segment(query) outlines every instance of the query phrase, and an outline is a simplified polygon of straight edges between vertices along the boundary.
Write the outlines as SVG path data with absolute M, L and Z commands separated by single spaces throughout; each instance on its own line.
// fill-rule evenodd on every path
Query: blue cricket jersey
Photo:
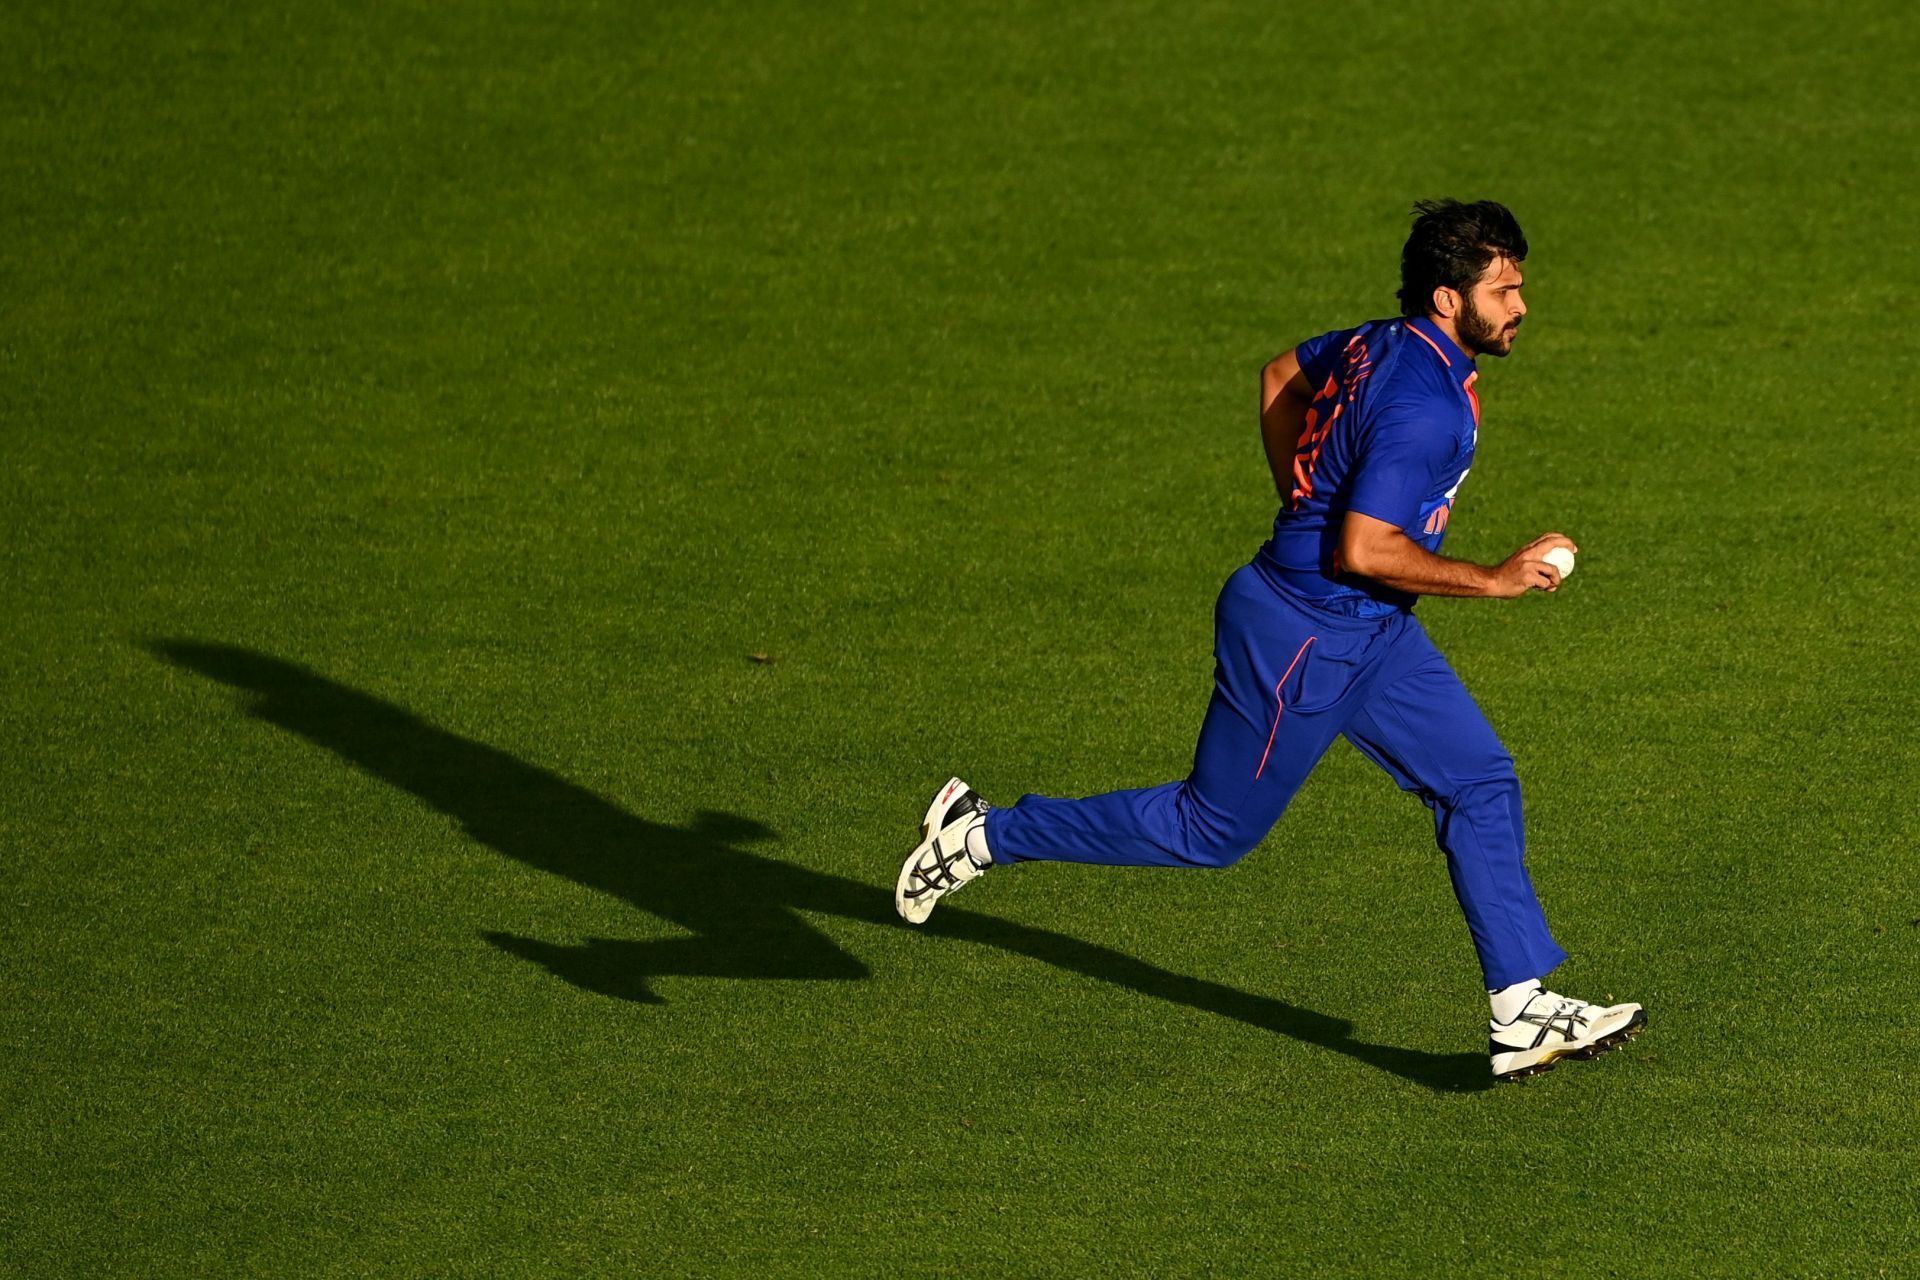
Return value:
M 1253 561 L 1268 582 L 1330 612 L 1372 618 L 1410 610 L 1417 597 L 1341 571 L 1338 554 L 1342 520 L 1350 510 L 1393 524 L 1429 551 L 1439 552 L 1454 500 L 1473 462 L 1479 418 L 1475 362 L 1426 317 L 1371 321 L 1354 329 L 1336 330 L 1298 345 L 1295 355 L 1315 393 L 1294 451 L 1290 489 L 1276 518 L 1273 535 Z

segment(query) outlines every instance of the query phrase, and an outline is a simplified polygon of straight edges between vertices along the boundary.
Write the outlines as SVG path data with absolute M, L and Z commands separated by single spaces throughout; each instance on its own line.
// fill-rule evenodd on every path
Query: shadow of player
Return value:
M 461 822 L 474 839 L 515 860 L 616 897 L 688 930 L 692 936 L 637 941 L 596 939 L 566 946 L 502 933 L 487 933 L 487 941 L 589 991 L 641 1003 L 659 1003 L 650 980 L 668 976 L 785 979 L 858 979 L 870 976 L 869 968 L 794 913 L 818 912 L 889 928 L 900 927 L 889 888 L 803 868 L 742 848 L 774 834 L 752 819 L 705 811 L 684 828 L 643 819 L 548 771 L 427 723 L 403 709 L 286 661 L 239 647 L 165 639 L 146 646 L 159 658 L 249 694 L 248 714 L 306 739 Z M 1206 980 L 1184 977 L 1106 947 L 953 906 L 944 906 L 920 932 L 997 948 L 1114 985 L 1327 1048 L 1438 1091 L 1487 1088 L 1491 1073 L 1479 1054 L 1440 1055 L 1357 1040 L 1348 1021 Z

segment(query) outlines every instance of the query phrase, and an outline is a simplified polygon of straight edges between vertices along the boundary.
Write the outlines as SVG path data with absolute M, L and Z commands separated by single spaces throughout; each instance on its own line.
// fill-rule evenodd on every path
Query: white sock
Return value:
M 968 831 L 965 838 L 965 848 L 970 859 L 978 866 L 983 868 L 991 864 L 992 860 L 986 839 L 986 823 L 981 821 L 974 824 Z
M 1535 992 L 1543 988 L 1541 980 L 1536 978 L 1523 981 L 1498 990 L 1489 991 L 1493 1020 L 1502 1023 L 1510 1023 L 1522 1013 Z

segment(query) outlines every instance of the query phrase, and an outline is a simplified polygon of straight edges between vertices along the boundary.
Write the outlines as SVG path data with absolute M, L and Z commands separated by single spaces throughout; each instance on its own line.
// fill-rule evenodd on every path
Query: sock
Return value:
M 1489 991 L 1493 1020 L 1502 1023 L 1510 1023 L 1522 1013 L 1535 992 L 1543 989 L 1542 981 L 1536 978 L 1523 981 L 1498 990 Z
M 983 868 L 991 864 L 992 859 L 986 840 L 986 823 L 982 821 L 974 824 L 968 831 L 965 838 L 965 848 L 970 859 L 979 867 Z

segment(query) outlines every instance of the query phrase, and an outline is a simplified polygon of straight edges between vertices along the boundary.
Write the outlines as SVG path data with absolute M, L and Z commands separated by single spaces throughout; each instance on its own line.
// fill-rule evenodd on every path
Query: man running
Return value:
M 1420 201 L 1401 259 L 1400 317 L 1324 334 L 1280 355 L 1263 369 L 1261 431 L 1281 503 L 1271 540 L 1226 582 L 1215 609 L 1215 687 L 1186 780 L 1070 801 L 1027 794 L 1014 807 L 993 808 L 956 777 L 938 792 L 923 821 L 922 840 L 897 877 L 896 908 L 910 923 L 924 922 L 939 899 L 999 863 L 1062 861 L 1130 866 L 1223 867 L 1243 857 L 1267 835 L 1316 763 L 1341 734 L 1428 806 L 1489 990 L 1491 1071 L 1502 1080 L 1538 1074 L 1563 1057 L 1592 1058 L 1638 1034 L 1647 1018 L 1638 1003 L 1600 1007 L 1547 991 L 1542 978 L 1567 957 L 1551 935 L 1525 867 L 1521 793 L 1511 759 L 1481 711 L 1412 613 L 1420 595 L 1506 598 L 1559 589 L 1561 572 L 1546 555 L 1578 551 L 1566 535 L 1545 533 L 1494 566 L 1439 555 L 1457 493 L 1472 466 L 1480 418 L 1475 357 L 1507 355 L 1527 310 L 1520 294 L 1527 243 L 1514 215 L 1497 202 Z

